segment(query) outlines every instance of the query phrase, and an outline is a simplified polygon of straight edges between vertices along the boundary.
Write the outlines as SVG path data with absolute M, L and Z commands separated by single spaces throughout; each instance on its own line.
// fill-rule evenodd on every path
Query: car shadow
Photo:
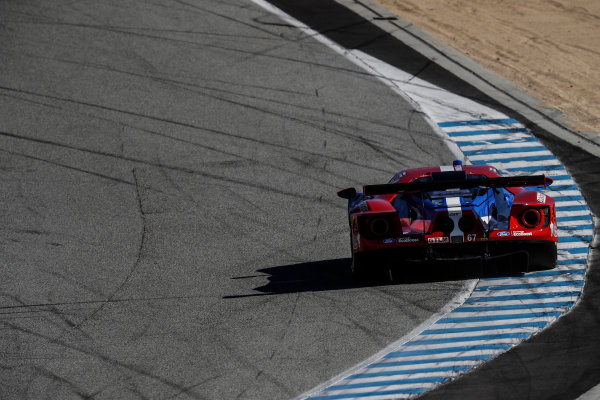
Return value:
M 277 266 L 256 270 L 257 274 L 246 277 L 232 277 L 236 279 L 253 278 L 259 276 L 267 276 L 268 283 L 253 289 L 254 293 L 250 294 L 224 296 L 224 298 L 234 298 L 321 291 L 340 290 L 363 287 L 399 284 L 415 284 L 497 277 L 509 277 L 522 276 L 524 273 L 511 271 L 511 267 L 504 265 L 492 265 L 470 264 L 462 262 L 455 265 L 447 263 L 440 265 L 422 263 L 408 264 L 393 268 L 391 275 L 388 268 L 366 279 L 357 280 L 353 278 L 349 272 L 350 258 L 341 258 Z

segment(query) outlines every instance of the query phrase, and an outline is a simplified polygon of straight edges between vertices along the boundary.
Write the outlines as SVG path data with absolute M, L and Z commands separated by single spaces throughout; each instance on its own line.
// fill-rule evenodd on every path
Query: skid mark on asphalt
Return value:
M 572 177 L 558 159 L 539 142 L 523 124 L 495 110 L 454 94 L 359 51 L 346 49 L 335 43 L 262 0 L 253 1 L 265 8 L 376 76 L 399 95 L 408 100 L 427 117 L 432 126 L 457 154 L 463 155 L 471 164 L 486 164 L 495 166 L 504 174 L 515 175 L 546 174 L 554 179 L 554 185 L 541 191 L 554 198 L 557 206 L 558 241 L 558 266 L 554 270 L 528 273 L 518 277 L 485 278 L 480 280 L 467 300 L 412 337 L 403 338 L 374 357 L 307 393 L 302 398 L 324 400 L 366 398 L 370 399 L 413 398 L 449 380 L 502 353 L 538 332 L 566 312 L 577 302 L 583 287 L 587 265 L 587 257 L 594 230 L 592 215 Z
M 301 152 L 324 158 L 326 155 L 293 148 L 281 144 L 265 142 L 251 137 L 204 127 L 179 121 L 165 119 L 106 106 L 47 95 L 4 87 L 0 87 L 4 91 L 12 91 L 27 95 L 81 105 L 93 109 L 103 110 L 134 117 L 139 117 L 174 125 L 180 127 L 202 132 L 209 135 L 223 136 L 237 142 L 241 140 L 281 149 L 283 151 Z M 103 118 L 99 116 L 79 111 L 80 113 L 89 117 L 107 121 L 126 126 L 148 133 L 209 150 L 226 155 L 242 158 L 251 162 L 259 162 L 253 158 L 244 157 L 234 152 L 224 150 L 201 143 L 146 129 L 120 121 Z M 243 103 L 219 97 L 203 94 L 215 100 L 225 101 L 231 104 L 249 108 L 273 116 L 290 120 L 314 128 L 321 128 L 320 123 L 301 117 L 283 114 L 263 107 L 256 107 Z M 367 139 L 355 132 L 351 132 L 349 127 L 342 129 L 327 127 L 327 131 L 369 147 L 387 157 L 392 157 L 390 149 L 383 148 L 371 138 Z M 327 158 L 352 165 L 358 165 L 364 168 L 382 170 L 339 157 L 326 156 Z M 262 161 L 262 164 L 279 169 L 283 172 L 298 174 L 295 170 Z M 119 157 L 105 152 L 95 152 L 90 149 L 70 147 L 74 149 L 127 160 L 124 156 Z M 68 147 L 68 145 L 38 139 L 37 142 Z M 26 137 L 8 132 L 0 132 L 0 135 L 24 138 Z M 327 171 L 334 178 L 347 177 Z M 316 180 L 315 175 L 306 175 L 308 179 Z M 319 179 L 320 183 L 331 186 L 328 182 Z M 323 121 L 327 126 L 332 125 L 330 120 Z M 406 156 L 402 161 L 395 157 L 397 162 L 406 161 Z M 96 175 L 108 179 L 112 177 Z M 27 99 L 15 97 L 26 102 Z M 160 78 L 161 83 L 166 81 Z M 50 162 L 44 159 L 39 161 Z M 48 105 L 43 103 L 36 103 L 42 105 Z M 80 169 L 79 172 L 87 172 Z M 166 164 L 164 168 L 169 168 Z

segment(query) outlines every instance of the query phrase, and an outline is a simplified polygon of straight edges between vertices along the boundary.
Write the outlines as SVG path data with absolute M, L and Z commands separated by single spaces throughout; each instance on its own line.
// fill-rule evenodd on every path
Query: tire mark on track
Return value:
M 130 185 L 134 185 L 134 183 L 121 179 L 91 171 L 61 163 L 22 153 L 10 151 L 4 149 L 0 149 L 0 151 L 12 155 L 34 160 L 45 163 L 72 170 L 97 177 L 115 182 L 122 184 Z M 2 135 L 1 131 L 0 135 Z
M 183 394 L 186 394 L 193 389 L 197 388 L 216 379 L 217 379 L 221 376 L 219 375 L 214 375 L 212 376 L 207 378 L 202 380 L 202 381 L 187 386 L 183 389 L 179 391 L 174 394 L 164 398 L 161 400 L 169 400 L 178 397 Z
M 48 57 L 36 55 L 29 55 L 31 58 L 58 62 L 80 66 L 86 68 L 90 68 L 133 76 L 168 85 L 180 89 L 189 90 L 194 93 L 214 99 L 226 101 L 230 100 L 222 97 L 214 96 L 199 91 L 195 91 L 190 88 L 212 91 L 227 95 L 237 96 L 251 100 L 257 100 L 288 107 L 292 107 L 311 112 L 318 111 L 317 107 L 308 106 L 277 100 L 271 97 L 260 96 L 255 94 L 251 95 L 237 92 L 219 87 L 214 87 L 162 76 L 125 70 L 102 64 L 63 59 L 63 58 Z M 375 120 L 328 110 L 325 114 L 350 120 L 372 124 L 379 127 L 389 128 L 411 132 L 415 132 L 414 130 L 398 125 L 388 123 L 384 120 Z M 257 88 L 302 96 L 313 96 L 311 94 L 281 89 L 273 89 L 266 87 L 262 87 L 255 85 L 237 84 L 230 82 L 223 82 L 215 81 L 221 86 L 224 84 L 245 86 Z M 419 132 L 420 134 L 425 135 L 431 138 L 436 138 L 439 136 L 426 132 Z M 233 105 L 243 106 L 247 105 L 247 103 L 234 102 Z M 364 133 L 374 134 L 373 130 L 363 130 Z M 284 114 L 275 114 L 277 116 L 285 118 Z M 353 132 L 357 130 L 356 126 L 352 125 Z M 336 125 L 341 125 L 336 121 Z M 36 103 L 42 105 L 45 103 Z M 410 126 L 410 122 L 406 126 Z
M 6 321 L 0 321 L 0 323 L 8 328 L 45 341 L 49 343 L 95 358 L 114 367 L 118 367 L 127 370 L 155 381 L 178 391 L 186 391 L 185 387 L 164 377 L 154 374 L 134 365 L 114 359 L 104 354 L 64 341 L 59 338 L 53 338 L 40 333 Z M 187 391 L 187 395 L 195 399 L 204 399 L 196 393 Z
M 297 44 L 313 37 L 315 35 L 305 35 L 295 39 L 286 39 L 288 43 L 279 44 L 253 53 L 243 59 L 242 62 L 246 62 L 258 57 L 266 57 L 271 52 L 288 46 L 290 43 Z M 363 23 L 362 21 L 356 23 L 352 23 L 332 29 L 325 32 L 330 32 L 352 28 Z M 309 63 L 310 66 L 314 65 L 314 63 Z M 295 28 L 291 25 L 289 25 L 290 28 Z M 282 26 L 287 26 L 286 24 Z
M 82 283 L 70 277 L 65 275 L 58 272 L 53 271 L 50 269 L 46 269 L 44 267 L 41 271 L 56 278 L 64 281 L 68 283 L 73 286 L 81 288 L 87 292 L 100 297 L 104 297 L 104 293 L 91 286 Z M 48 306 L 53 306 L 52 304 Z M 0 311 L 2 308 L 0 306 Z
M 194 5 L 182 0 L 173 0 L 174 2 L 196 10 L 200 10 L 202 13 L 212 15 L 237 24 L 248 27 L 254 30 L 257 30 L 279 39 L 280 37 L 278 33 L 263 28 L 243 21 L 214 11 L 209 9 L 204 8 L 197 5 Z
M 186 44 L 200 47 L 200 49 L 207 49 L 207 48 L 255 56 L 257 52 L 248 50 L 229 47 L 212 44 L 203 44 L 192 41 L 170 38 L 147 34 L 143 34 L 115 29 L 116 30 L 106 29 L 108 31 L 115 33 L 119 33 L 141 37 Z M 264 54 L 263 57 L 281 61 L 287 61 L 300 64 L 316 66 L 328 69 L 333 70 L 339 73 L 348 73 L 364 79 L 371 79 L 373 75 L 356 69 L 342 67 L 321 63 L 311 63 L 304 60 L 291 57 L 287 57 L 274 55 Z M 98 26 L 92 25 L 78 24 L 82 27 L 87 28 L 98 29 Z M 303 40 L 310 37 L 308 36 L 301 39 Z
M 297 292 L 295 296 L 293 306 L 288 319 L 285 325 L 283 332 L 278 339 L 278 343 L 281 347 L 288 333 L 293 320 L 296 313 L 297 306 L 301 296 L 301 292 Z M 271 361 L 279 351 L 275 348 L 273 348 L 269 357 Z M 261 371 L 259 374 L 263 372 Z
M 58 384 L 67 386 L 73 393 L 79 396 L 83 399 L 91 399 L 98 393 L 89 393 L 84 390 L 73 382 L 46 369 L 38 366 L 30 367 L 36 375 L 45 377 L 50 379 Z M 35 376 L 31 378 L 35 380 Z
M 116 303 L 139 302 L 171 301 L 185 300 L 190 299 L 203 299 L 210 296 L 195 295 L 191 296 L 166 296 L 142 298 L 123 298 L 108 300 L 105 299 L 101 300 L 85 300 L 65 302 L 56 302 L 42 303 L 28 304 L 14 298 L 5 294 L 1 295 L 11 298 L 21 304 L 17 305 L 4 306 L 0 306 L 0 310 L 15 310 L 32 308 L 53 307 L 51 306 L 58 307 L 78 305 L 93 305 L 105 302 Z M 42 311 L 50 311 L 49 309 L 41 310 Z
M 279 194 L 312 201 L 315 201 L 315 198 L 300 193 L 296 193 L 271 187 L 258 183 L 254 183 L 240 179 L 230 178 L 207 172 L 195 170 L 190 168 L 171 165 L 159 164 L 155 162 L 129 157 L 125 157 L 107 152 L 87 149 L 79 147 L 56 142 L 44 139 L 34 138 L 7 132 L 0 131 L 0 136 L 3 136 L 45 144 L 52 145 L 68 149 L 77 150 L 93 154 L 100 155 L 122 160 L 146 165 L 158 168 L 166 168 L 170 170 L 201 176 L 221 182 L 225 181 L 230 183 L 259 189 Z M 326 200 L 322 203 L 335 208 L 339 208 L 339 204 L 332 200 Z
M 78 104 L 145 118 L 158 121 L 203 131 L 208 133 L 243 138 L 247 140 L 253 140 L 246 137 L 208 128 L 169 119 L 161 118 L 149 115 L 85 102 L 53 96 L 41 94 L 20 90 L 0 86 L 1 89 L 19 92 L 42 97 L 46 97 L 61 101 L 70 102 Z M 355 141 L 368 147 L 396 163 L 402 165 L 412 158 L 405 156 L 392 157 L 393 151 L 385 149 L 381 146 L 375 144 L 373 140 L 368 139 L 362 136 L 357 137 L 351 133 L 346 132 L 339 130 L 327 128 L 327 132 L 336 134 L 349 140 Z M 288 116 L 269 110 L 234 101 L 216 96 L 208 96 L 210 97 L 257 111 L 287 119 L 297 123 L 321 130 L 322 128 L 319 124 L 300 118 Z M 350 178 L 328 171 L 326 172 L 339 178 L 348 179 Z M 333 188 L 333 185 L 320 180 L 320 182 Z M 313 174 L 304 177 L 316 180 Z M 10 135 L 6 132 L 0 132 L 0 134 L 5 134 Z M 287 170 L 286 172 L 294 173 L 293 171 Z M 415 162 L 419 160 L 415 159 L 411 160 Z M 282 170 L 282 167 L 276 167 Z M 224 152 L 219 149 L 218 151 Z
M 283 382 L 276 377 L 260 368 L 241 352 L 234 348 L 221 337 L 216 335 L 213 339 L 219 347 L 224 349 L 229 355 L 247 368 L 256 371 L 257 375 L 255 376 L 255 380 L 260 377 L 270 382 L 279 388 L 289 397 L 293 396 L 294 392 Z
M 64 329 L 65 324 L 70 328 L 72 327 L 72 323 L 67 323 L 60 314 L 61 314 L 54 305 L 49 304 L 45 308 L 40 310 L 36 309 L 31 309 L 20 297 L 6 293 L 2 293 L 2 296 L 10 299 L 19 305 L 8 306 L 0 308 L 1 312 L 0 313 L 1 316 L 0 321 L 7 321 L 8 318 L 23 318 L 25 314 L 34 315 L 42 319 L 58 329 Z M 60 324 L 56 321 L 48 316 L 47 313 L 49 313 L 57 316 L 62 320 Z M 32 317 L 26 316 L 27 320 Z
M 275 39 L 262 36 L 244 35 L 238 35 L 205 31 L 199 31 L 191 29 L 162 29 L 147 27 L 134 27 L 122 25 L 96 24 L 71 23 L 62 21 L 56 21 L 52 20 L 48 21 L 40 20 L 36 21 L 14 20 L 1 20 L 5 24 L 38 25 L 61 26 L 96 29 L 110 32 L 121 33 L 130 33 L 149 32 L 195 35 L 207 36 L 221 38 L 231 38 L 237 40 L 241 38 L 259 40 L 271 40 Z
M 145 215 L 142 199 L 142 195 L 140 191 L 139 179 L 135 168 L 131 171 L 134 179 L 136 198 L 137 198 L 138 210 L 141 221 L 141 228 L 139 244 L 136 259 L 129 271 L 121 283 L 115 289 L 106 300 L 99 305 L 95 310 L 74 326 L 74 328 L 80 329 L 91 319 L 101 312 L 106 305 L 110 304 L 115 297 L 124 287 L 135 273 L 140 266 L 145 244 L 147 231 L 146 214 Z
M 394 171 L 379 168 L 363 164 L 341 157 L 337 157 L 327 154 L 314 152 L 281 144 L 268 142 L 250 137 L 240 135 L 196 126 L 187 126 L 185 127 L 196 129 L 208 133 L 226 136 L 232 139 L 248 141 L 263 146 L 273 147 L 281 150 L 321 157 L 359 167 L 381 172 L 389 173 L 393 173 Z M 221 149 L 209 146 L 192 141 L 172 136 L 112 119 L 102 117 L 88 113 L 76 111 L 76 113 L 93 118 L 117 124 L 147 133 L 203 148 L 229 155 L 240 156 L 234 153 L 227 152 Z M 51 97 L 52 100 L 59 100 L 67 102 L 77 102 L 73 100 Z M 47 97 L 46 95 L 39 94 L 31 92 L 23 92 L 34 96 Z M 110 108 L 107 110 L 127 114 L 128 113 L 118 109 Z M 40 103 L 42 105 L 53 108 L 62 108 L 51 105 Z M 91 107 L 102 107 L 92 104 L 82 104 Z M 28 101 L 28 99 L 13 97 L 24 101 Z M 172 122 L 159 120 L 160 122 L 171 123 Z M 146 117 L 143 115 L 135 115 L 133 116 Z M 18 91 L 13 89 L 5 89 L 8 90 Z M 85 149 L 78 148 L 80 151 Z

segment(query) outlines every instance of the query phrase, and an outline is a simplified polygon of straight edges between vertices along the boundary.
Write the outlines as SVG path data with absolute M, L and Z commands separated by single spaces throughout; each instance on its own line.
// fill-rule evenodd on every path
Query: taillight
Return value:
M 390 231 L 391 226 L 388 220 L 384 218 L 374 218 L 368 223 L 369 230 L 372 234 L 377 237 L 381 237 L 387 235 Z
M 532 208 L 528 208 L 521 213 L 520 220 L 521 225 L 527 228 L 535 228 L 539 226 L 542 221 L 542 215 L 539 209 Z
M 545 228 L 549 226 L 551 217 L 550 214 L 550 208 L 548 207 L 543 207 L 542 209 L 544 216 L 544 222 L 542 228 Z

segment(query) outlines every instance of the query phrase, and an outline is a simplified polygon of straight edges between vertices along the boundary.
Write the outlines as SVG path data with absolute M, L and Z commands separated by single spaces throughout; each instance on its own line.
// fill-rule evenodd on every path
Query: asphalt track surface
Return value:
M 174 2 L 52 2 L 0 1 L 0 146 L 3 189 L 1 320 L 0 399 L 43 398 L 288 398 L 300 394 L 376 352 L 444 305 L 463 284 L 458 276 L 418 279 L 406 284 L 358 287 L 346 277 L 348 242 L 344 205 L 333 193 L 341 186 L 384 181 L 397 169 L 452 161 L 421 116 L 372 77 L 249 2 L 196 1 Z M 548 330 L 473 372 L 429 394 L 424 398 L 574 398 L 600 380 L 598 333 L 599 269 L 592 262 L 581 304 Z M 311 26 L 455 92 L 491 105 L 492 101 L 410 50 L 324 0 L 318 13 L 313 3 L 306 1 L 289 12 L 297 18 L 312 15 Z M 597 160 L 533 128 L 563 161 L 582 188 L 592 210 L 598 216 Z
M 247 1 L 38 1 L 2 0 L 0 6 L 0 154 L 2 210 L 0 304 L 0 398 L 5 399 L 235 399 L 274 399 L 294 397 L 370 356 L 443 307 L 464 285 L 463 277 L 427 278 L 396 285 L 355 285 L 346 274 L 349 249 L 345 203 L 334 195 L 340 187 L 387 181 L 397 170 L 415 166 L 449 164 L 452 158 L 422 116 L 380 82 L 341 57 Z

